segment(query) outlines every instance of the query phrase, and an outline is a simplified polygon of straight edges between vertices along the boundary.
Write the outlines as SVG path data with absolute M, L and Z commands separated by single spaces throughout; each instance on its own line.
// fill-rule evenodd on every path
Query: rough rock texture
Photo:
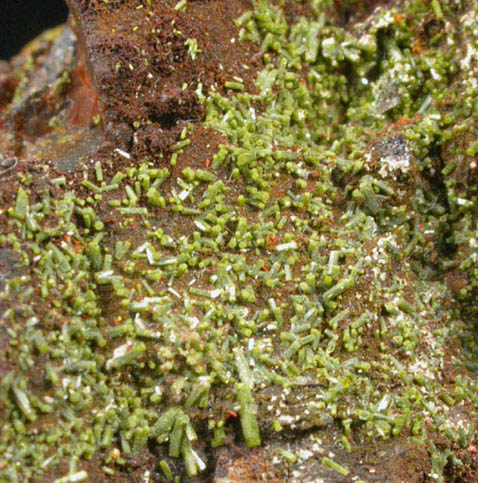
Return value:
M 140 149 L 145 150 L 145 144 L 153 155 L 165 150 L 162 142 L 158 142 L 158 131 L 189 122 L 197 122 L 204 118 L 204 107 L 199 103 L 198 90 L 206 92 L 214 85 L 222 86 L 228 76 L 243 75 L 245 63 L 250 63 L 253 47 L 231 42 L 235 34 L 233 20 L 239 17 L 249 2 L 191 2 L 187 7 L 187 16 L 176 10 L 173 2 L 153 2 L 145 8 L 138 9 L 137 3 L 131 2 L 106 4 L 100 1 L 68 0 L 88 66 L 98 93 L 103 117 L 103 125 L 109 140 L 128 149 L 132 147 L 133 131 L 139 131 Z M 188 54 L 187 39 L 194 40 L 200 47 L 200 61 L 195 61 L 199 53 Z

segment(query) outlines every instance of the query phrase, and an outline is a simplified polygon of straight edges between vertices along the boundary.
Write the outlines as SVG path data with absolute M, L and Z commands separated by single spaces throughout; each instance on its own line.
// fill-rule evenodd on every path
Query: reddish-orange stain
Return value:
M 420 54 L 422 49 L 422 48 L 418 39 L 414 39 L 414 44 L 412 49 L 412 53 L 416 54 Z

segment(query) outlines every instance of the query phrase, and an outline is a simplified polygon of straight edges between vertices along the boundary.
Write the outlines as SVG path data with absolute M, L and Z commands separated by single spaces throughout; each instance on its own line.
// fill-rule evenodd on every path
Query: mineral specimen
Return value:
M 68 24 L 44 34 L 8 63 L 0 64 L 0 418 L 0 481 L 104 481 L 476 481 L 478 477 L 476 422 L 478 405 L 476 324 L 478 283 L 477 178 L 477 4 L 471 1 L 289 0 L 67 0 L 72 14 Z

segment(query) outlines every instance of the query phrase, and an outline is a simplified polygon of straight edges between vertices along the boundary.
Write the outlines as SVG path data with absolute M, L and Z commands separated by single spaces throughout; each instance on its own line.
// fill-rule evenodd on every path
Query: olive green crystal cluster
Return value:
M 2 330 L 8 331 L 8 366 L 0 385 L 3 409 L 0 443 L 0 481 L 33 480 L 65 460 L 72 464 L 62 482 L 88 480 L 82 461 L 100 457 L 105 482 L 112 475 L 127 474 L 129 459 L 156 444 L 163 453 L 160 468 L 167 480 L 198 476 L 206 468 L 209 451 L 229 443 L 235 429 L 228 419 L 237 414 L 245 444 L 251 448 L 302 431 L 326 431 L 332 424 L 341 430 L 336 443 L 352 455 L 359 441 L 402 438 L 424 447 L 430 456 L 430 479 L 441 480 L 445 466 L 465 467 L 452 448 L 467 448 L 474 440 L 477 407 L 476 346 L 463 319 L 473 325 L 476 312 L 478 242 L 476 184 L 478 168 L 476 126 L 478 88 L 476 3 L 451 0 L 409 0 L 370 8 L 348 25 L 342 18 L 354 12 L 354 2 L 303 1 L 304 16 L 288 19 L 284 2 L 259 1 L 237 21 L 238 42 L 259 42 L 263 65 L 250 92 L 238 76 L 224 83 L 228 94 L 197 91 L 206 109 L 205 126 L 222 135 L 224 141 L 203 168 L 185 167 L 175 180 L 170 172 L 194 144 L 195 123 L 186 125 L 168 160 L 147 159 L 129 167 L 127 153 L 117 150 L 127 165 L 109 178 L 98 161 L 85 170 L 82 190 L 70 190 L 65 177 L 50 179 L 51 188 L 39 193 L 31 190 L 31 174 L 19 175 L 16 199 L 1 215 L 8 218 L 8 229 L 0 234 L 1 250 L 17 258 L 16 274 L 1 281 L 1 298 L 9 307 L 2 315 Z M 355 469 L 325 456 L 322 462 L 332 472 L 353 476 Z M 452 422 L 449 414 L 466 404 L 468 412 Z M 284 451 L 284 465 L 295 466 L 297 457 Z M 438 448 L 434 441 L 438 436 L 449 443 Z M 201 57 L 201 45 L 196 45 L 195 56 Z

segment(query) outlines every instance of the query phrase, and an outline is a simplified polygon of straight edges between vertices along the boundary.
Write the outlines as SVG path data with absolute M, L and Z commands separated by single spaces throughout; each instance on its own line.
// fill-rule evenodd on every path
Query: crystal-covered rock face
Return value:
M 202 0 L 175 1 L 69 0 L 70 23 L 44 34 L 10 62 L 0 64 L 0 364 L 0 481 L 160 481 L 181 477 L 186 481 L 296 481 L 476 479 L 475 422 L 478 408 L 475 337 L 478 245 L 476 197 L 476 115 L 478 103 L 475 74 L 476 7 L 455 0 L 387 2 L 284 1 Z

